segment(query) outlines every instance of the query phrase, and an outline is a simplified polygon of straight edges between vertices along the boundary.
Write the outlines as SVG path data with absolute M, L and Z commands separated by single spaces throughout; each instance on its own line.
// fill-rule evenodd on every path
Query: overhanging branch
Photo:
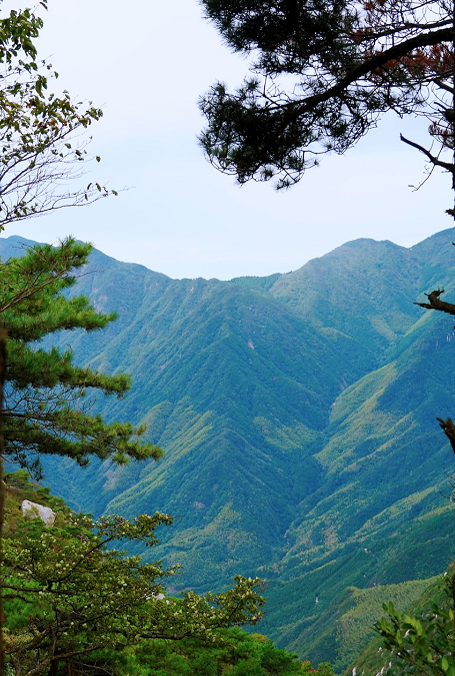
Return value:
M 415 49 L 454 40 L 454 30 L 451 26 L 442 29 L 420 34 L 379 53 L 355 67 L 336 84 L 320 94 L 310 96 L 299 101 L 291 102 L 282 108 L 289 107 L 288 116 L 294 120 L 318 104 L 338 96 L 352 84 L 361 78 L 384 66 L 390 61 L 395 60 L 407 55 Z
M 428 299 L 429 299 L 429 303 L 414 302 L 414 304 L 426 309 L 431 309 L 443 312 L 450 315 L 455 315 L 455 304 L 450 303 L 439 300 L 439 296 L 444 293 L 444 289 L 440 290 L 435 290 L 429 294 L 426 294 Z
M 437 418 L 438 422 L 439 422 L 440 426 L 448 438 L 450 442 L 452 448 L 455 453 L 455 426 L 453 422 L 450 418 L 444 420 L 440 418 Z

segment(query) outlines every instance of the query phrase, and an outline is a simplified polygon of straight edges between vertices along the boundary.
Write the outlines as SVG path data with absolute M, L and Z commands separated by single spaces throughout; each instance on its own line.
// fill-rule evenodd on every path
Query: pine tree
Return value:
M 454 87 L 453 42 L 455 38 L 453 4 L 443 0 L 418 2 L 414 0 L 365 0 L 361 4 L 346 0 L 281 0 L 277 2 L 252 0 L 201 0 L 207 18 L 214 23 L 227 45 L 235 51 L 251 57 L 250 74 L 236 93 L 229 93 L 225 85 L 219 82 L 201 99 L 200 106 L 209 123 L 199 139 L 211 162 L 223 172 L 235 175 L 240 184 L 252 179 L 262 181 L 277 177 L 277 188 L 289 187 L 300 180 L 307 168 L 318 164 L 320 155 L 332 151 L 342 154 L 375 125 L 382 113 L 392 110 L 401 116 L 410 113 L 424 114 L 429 120 L 432 141 L 440 150 L 428 149 L 407 139 L 403 140 L 421 151 L 432 166 L 438 166 L 454 175 L 453 151 Z M 445 151 L 450 151 L 448 160 L 443 157 Z
M 6 378 L 4 412 L 4 453 L 10 459 L 35 470 L 39 475 L 39 457 L 45 453 L 68 456 L 85 465 L 91 455 L 104 459 L 110 457 L 116 462 L 124 462 L 128 459 L 160 458 L 161 452 L 155 445 L 140 443 L 145 427 L 135 429 L 130 423 L 118 423 L 106 424 L 101 417 L 90 413 L 90 405 L 95 391 L 120 397 L 129 389 L 130 381 L 127 375 L 108 376 L 74 365 L 70 349 L 62 351 L 54 347 L 43 349 L 39 342 L 47 336 L 63 330 L 83 329 L 89 331 L 102 329 L 116 317 L 112 314 L 108 316 L 96 313 L 85 297 L 77 296 L 70 299 L 64 292 L 73 285 L 87 261 L 92 246 L 67 239 L 55 248 L 49 245 L 38 246 L 27 251 L 24 256 L 0 262 L 0 317 L 8 333 Z
M 129 424 L 106 425 L 100 417 L 90 415 L 86 393 L 95 389 L 121 397 L 130 385 L 127 376 L 107 377 L 73 365 L 70 351 L 42 350 L 37 341 L 57 331 L 79 327 L 89 331 L 105 327 L 115 316 L 106 317 L 96 313 L 83 298 L 68 299 L 62 293 L 75 282 L 75 274 L 86 262 L 91 248 L 69 239 L 54 249 L 50 246 L 38 247 L 21 258 L 0 262 L 0 319 L 7 331 L 7 363 L 3 422 L 5 439 L 3 455 L 39 470 L 39 456 L 44 453 L 68 455 L 84 465 L 90 455 L 123 461 L 127 458 L 159 457 L 160 451 L 151 445 L 138 443 L 144 429 L 135 429 Z M 12 10 L 0 20 L 0 140 L 2 152 L 0 167 L 0 232 L 11 222 L 39 216 L 64 207 L 85 205 L 115 192 L 95 182 L 87 184 L 82 179 L 88 141 L 81 133 L 102 116 L 102 111 L 92 105 L 73 101 L 67 91 L 58 97 L 49 91 L 50 81 L 58 76 L 49 63 L 38 60 L 35 42 L 44 23 L 38 13 L 27 10 Z M 47 7 L 47 0 L 42 0 L 39 9 Z

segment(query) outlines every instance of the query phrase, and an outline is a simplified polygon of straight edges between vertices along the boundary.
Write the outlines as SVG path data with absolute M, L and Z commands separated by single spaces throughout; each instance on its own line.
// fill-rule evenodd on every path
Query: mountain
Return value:
M 83 471 L 66 459 L 45 461 L 45 479 L 74 508 L 97 513 L 118 512 L 127 516 L 160 509 L 176 516 L 174 527 L 163 532 L 159 555 L 168 563 L 182 563 L 181 587 L 221 588 L 233 574 L 260 575 L 268 580 L 268 611 L 260 630 L 314 663 L 330 660 L 341 670 L 352 660 L 342 628 L 365 590 L 430 578 L 443 570 L 455 555 L 454 514 L 446 495 L 451 493 L 445 473 L 453 469 L 453 454 L 435 418 L 451 416 L 455 408 L 453 319 L 420 309 L 413 302 L 437 287 L 453 292 L 451 231 L 442 232 L 410 249 L 371 240 L 353 241 L 287 275 L 231 280 L 173 280 L 138 265 L 124 264 L 94 250 L 88 273 L 79 279 L 76 292 L 89 296 L 94 306 L 102 312 L 118 311 L 119 319 L 103 332 L 87 336 L 76 333 L 55 338 L 60 345 L 71 344 L 77 361 L 111 373 L 126 371 L 133 376 L 133 390 L 122 400 L 94 401 L 94 408 L 109 418 L 148 424 L 149 439 L 165 448 L 163 461 L 117 467 L 97 461 Z M 18 238 L 0 240 L 2 258 L 20 252 Z

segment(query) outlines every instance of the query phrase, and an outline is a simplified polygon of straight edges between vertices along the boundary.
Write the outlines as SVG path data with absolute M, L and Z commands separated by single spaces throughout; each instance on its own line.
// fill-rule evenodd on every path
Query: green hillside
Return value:
M 66 460 L 45 459 L 45 477 L 50 486 L 74 508 L 97 513 L 119 512 L 129 517 L 142 511 L 163 510 L 176 516 L 175 527 L 167 530 L 158 553 L 166 563 L 181 562 L 183 569 L 180 585 L 199 589 L 223 587 L 233 574 L 260 575 L 269 581 L 267 613 L 260 631 L 314 663 L 332 661 L 340 671 L 352 661 L 350 628 L 364 591 L 433 577 L 455 557 L 454 517 L 446 495 L 450 493 L 445 472 L 453 471 L 453 454 L 435 418 L 451 416 L 455 410 L 455 378 L 453 366 L 453 319 L 422 310 L 413 303 L 437 286 L 452 289 L 453 232 L 445 231 L 408 250 L 388 242 L 360 240 L 345 245 L 293 273 L 220 282 L 216 280 L 173 280 L 140 266 L 121 263 L 95 251 L 90 264 L 93 273 L 80 278 L 77 288 L 102 312 L 117 311 L 120 318 L 103 333 L 61 335 L 61 345 L 71 344 L 78 361 L 111 373 L 125 371 L 133 375 L 133 390 L 123 401 L 96 401 L 93 406 L 107 417 L 147 424 L 149 439 L 166 450 L 163 461 L 118 467 L 96 462 L 83 471 Z M 17 255 L 18 238 L 1 239 L 1 256 Z M 355 641 L 356 650 L 369 636 L 361 634 Z M 409 586 L 408 601 L 421 585 Z

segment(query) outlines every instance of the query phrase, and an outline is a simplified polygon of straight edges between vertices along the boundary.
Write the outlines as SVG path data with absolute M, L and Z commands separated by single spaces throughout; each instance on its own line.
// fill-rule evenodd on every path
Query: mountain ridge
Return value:
M 80 278 L 75 292 L 87 295 L 98 311 L 119 313 L 119 319 L 102 332 L 86 336 L 80 333 L 56 337 L 60 346 L 71 342 L 77 361 L 111 373 L 126 371 L 133 376 L 133 389 L 123 401 L 95 401 L 95 409 L 110 418 L 149 424 L 149 439 L 165 447 L 166 455 L 160 463 L 132 463 L 127 468 L 96 462 L 84 472 L 67 461 L 45 459 L 47 483 L 71 505 L 89 512 L 120 512 L 130 517 L 139 512 L 160 509 L 177 516 L 175 526 L 163 534 L 159 555 L 168 563 L 182 562 L 184 569 L 181 585 L 198 588 L 223 587 L 232 574 L 260 574 L 269 580 L 268 613 L 263 623 L 269 636 L 314 662 L 330 660 L 343 669 L 346 651 L 336 646 L 336 622 L 355 602 L 345 591 L 350 586 L 361 588 L 431 577 L 444 568 L 455 551 L 450 529 L 454 517 L 440 493 L 445 481 L 443 468 L 450 467 L 451 452 L 434 418 L 448 416 L 455 408 L 451 319 L 419 309 L 414 303 L 437 286 L 455 287 L 451 275 L 451 231 L 445 231 L 409 249 L 391 243 L 362 239 L 345 245 L 289 274 L 230 280 L 175 280 L 133 264 L 123 264 L 95 251 L 88 268 L 96 271 Z M 0 240 L 0 253 L 7 256 L 8 240 Z

